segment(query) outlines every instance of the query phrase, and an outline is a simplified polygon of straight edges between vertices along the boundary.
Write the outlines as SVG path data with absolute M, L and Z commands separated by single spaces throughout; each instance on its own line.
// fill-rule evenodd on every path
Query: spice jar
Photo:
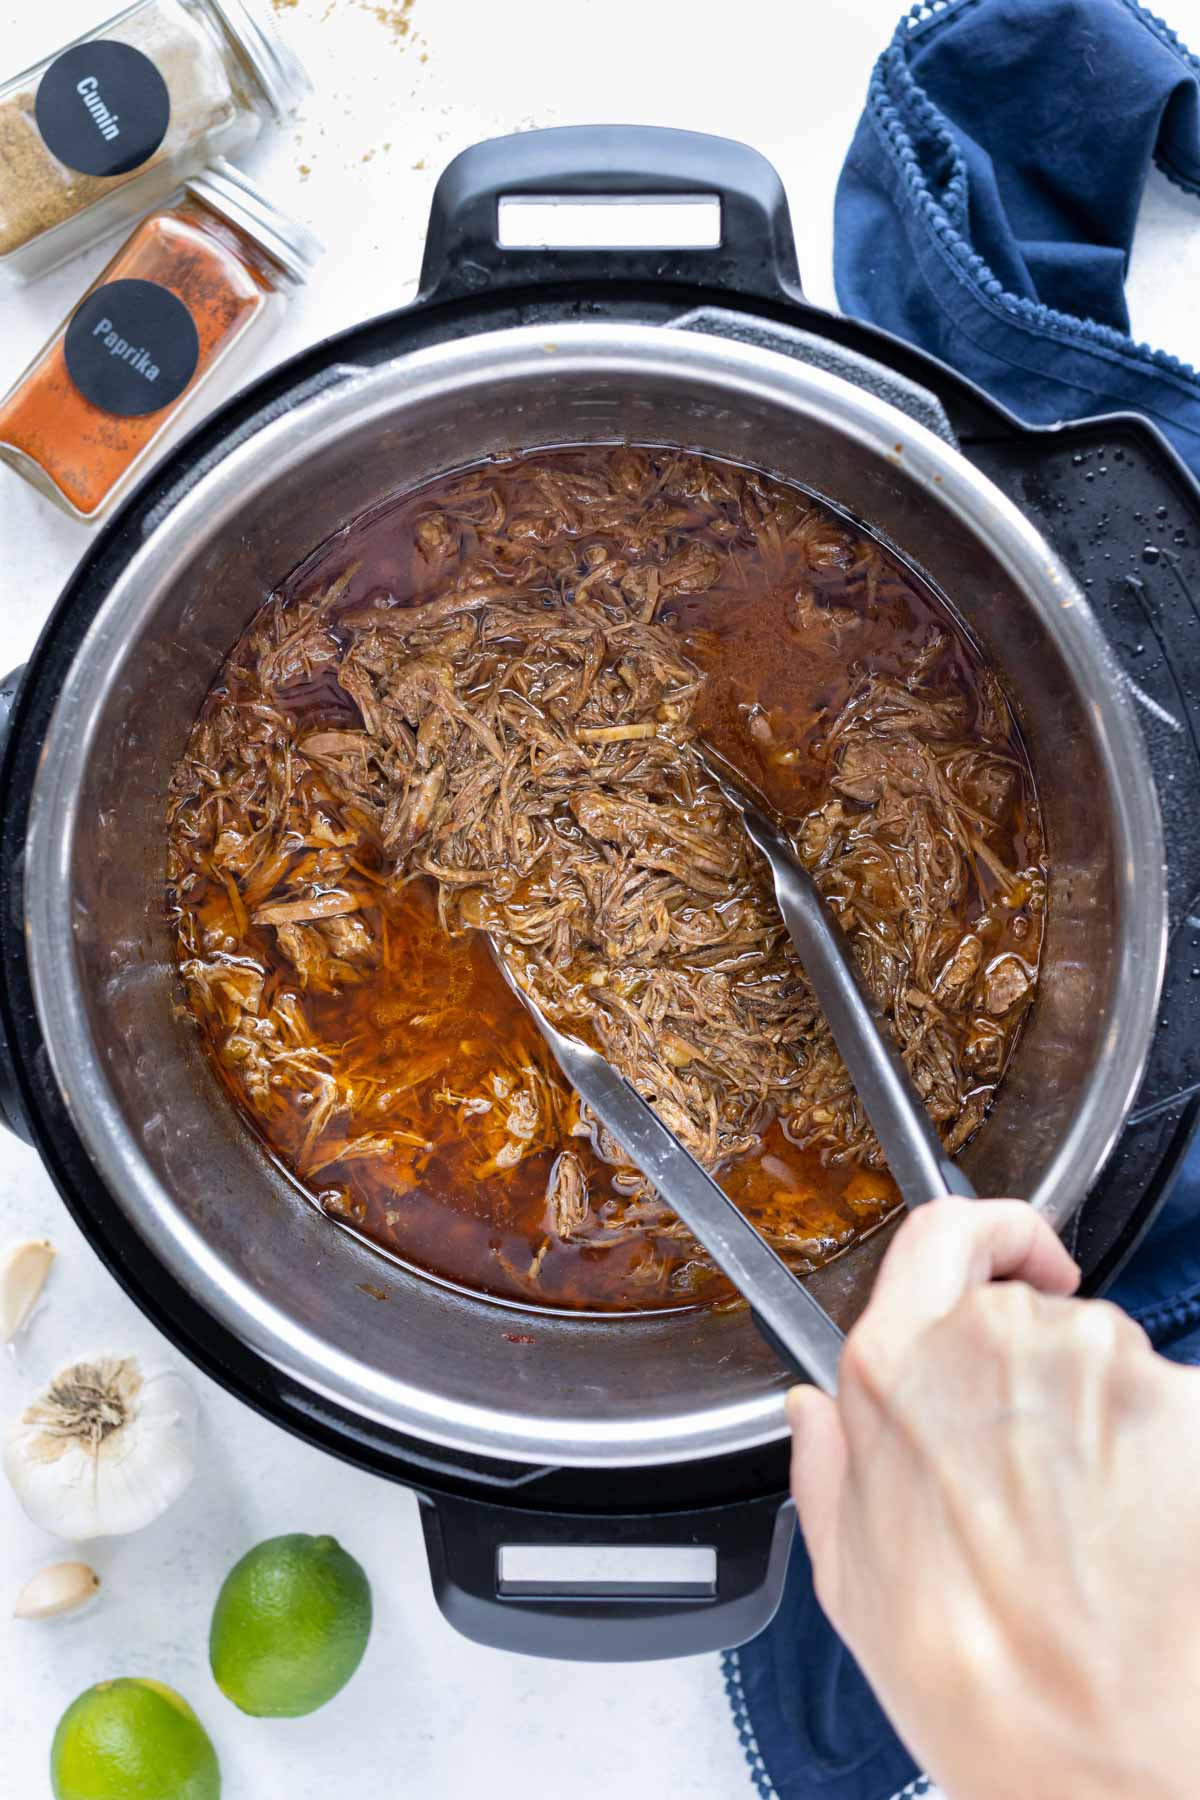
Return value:
M 221 156 L 236 152 L 257 135 L 266 118 L 284 119 L 310 88 L 307 75 L 276 32 L 264 0 L 141 0 L 0 88 L 0 272 L 20 282 L 41 274 L 160 202 L 185 178 Z
M 168 206 L 143 220 L 0 405 L 0 456 L 66 511 L 93 520 L 110 504 L 201 387 L 242 347 L 259 322 L 277 313 L 293 288 L 303 282 L 321 247 L 310 232 L 278 211 L 249 179 L 223 160 L 212 170 L 189 180 Z

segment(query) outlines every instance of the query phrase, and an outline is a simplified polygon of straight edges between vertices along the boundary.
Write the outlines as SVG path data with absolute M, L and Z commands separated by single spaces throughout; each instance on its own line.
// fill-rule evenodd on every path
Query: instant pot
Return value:
M 508 1649 L 592 1659 L 668 1656 L 738 1644 L 766 1624 L 780 1595 L 790 1532 L 783 1374 L 743 1313 L 680 1312 L 604 1319 L 531 1311 L 459 1292 L 391 1263 L 313 1208 L 268 1158 L 223 1095 L 180 1006 L 163 895 L 166 785 L 201 700 L 227 649 L 271 588 L 329 534 L 395 490 L 493 451 L 629 439 L 706 451 L 805 482 L 891 541 L 941 589 L 1005 680 L 1039 781 L 1052 869 L 1039 997 L 987 1126 L 961 1158 L 980 1191 L 1025 1195 L 1066 1235 L 1093 1293 L 1108 1281 L 1146 1228 L 1192 1136 L 1200 1093 L 1200 837 L 1195 822 L 1200 756 L 1200 490 L 1146 420 L 1125 414 L 1050 429 L 1025 427 L 956 374 L 901 342 L 803 300 L 784 192 L 772 166 L 746 147 L 690 133 L 612 127 L 535 132 L 475 147 L 450 164 L 435 193 L 419 292 L 413 304 L 318 345 L 241 393 L 164 459 L 91 544 L 20 679 L 4 686 L 9 729 L 0 779 L 0 1112 L 38 1149 L 74 1217 L 130 1295 L 184 1353 L 253 1406 L 315 1444 L 417 1491 L 438 1604 L 467 1636 Z M 505 197 L 717 199 L 721 241 L 707 250 L 502 248 L 496 222 Z M 549 1545 L 711 1547 L 713 1579 L 619 1584 L 507 1578 L 501 1551 Z M 812 1277 L 824 1306 L 846 1328 L 861 1307 L 889 1234 L 885 1228 Z

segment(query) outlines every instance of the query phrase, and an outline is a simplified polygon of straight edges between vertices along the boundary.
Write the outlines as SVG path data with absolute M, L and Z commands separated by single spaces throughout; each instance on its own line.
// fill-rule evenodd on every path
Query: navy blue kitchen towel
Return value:
M 1042 423 L 1122 410 L 1137 410 L 1153 420 L 1200 475 L 1200 375 L 1172 355 L 1133 342 L 1123 289 L 1138 208 L 1152 161 L 1179 187 L 1200 197 L 1200 64 L 1163 23 L 1130 0 L 941 0 L 912 8 L 873 71 L 865 109 L 840 178 L 835 211 L 835 280 L 841 309 L 887 328 L 951 363 L 1025 420 Z

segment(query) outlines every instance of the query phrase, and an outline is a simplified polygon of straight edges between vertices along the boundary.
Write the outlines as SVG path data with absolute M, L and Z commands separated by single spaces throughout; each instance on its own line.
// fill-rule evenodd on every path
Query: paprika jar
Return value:
M 140 0 L 0 87 L 0 273 L 20 282 L 41 274 L 164 201 L 180 182 L 222 155 L 235 154 L 256 136 L 266 120 L 282 121 L 310 90 L 309 78 L 274 26 L 266 0 Z
M 278 313 L 314 263 L 321 247 L 306 228 L 282 214 L 248 178 L 222 160 L 214 169 L 188 181 L 167 207 L 144 219 L 0 404 L 0 457 L 69 513 L 90 521 L 108 507 L 201 389 L 220 371 L 227 374 L 237 353 Z

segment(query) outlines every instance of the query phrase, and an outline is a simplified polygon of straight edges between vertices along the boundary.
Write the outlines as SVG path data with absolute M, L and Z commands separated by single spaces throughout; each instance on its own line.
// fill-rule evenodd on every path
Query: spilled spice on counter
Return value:
M 411 14 L 415 0 L 347 0 L 357 10 L 367 13 L 388 30 L 394 40 L 400 41 L 411 34 Z M 319 22 L 328 20 L 346 0 L 328 0 Z M 293 9 L 299 4 L 299 0 L 270 0 L 275 12 Z
M 358 9 L 368 13 L 388 29 L 394 39 L 399 40 L 408 36 L 411 29 L 411 15 L 413 0 L 352 0 Z

